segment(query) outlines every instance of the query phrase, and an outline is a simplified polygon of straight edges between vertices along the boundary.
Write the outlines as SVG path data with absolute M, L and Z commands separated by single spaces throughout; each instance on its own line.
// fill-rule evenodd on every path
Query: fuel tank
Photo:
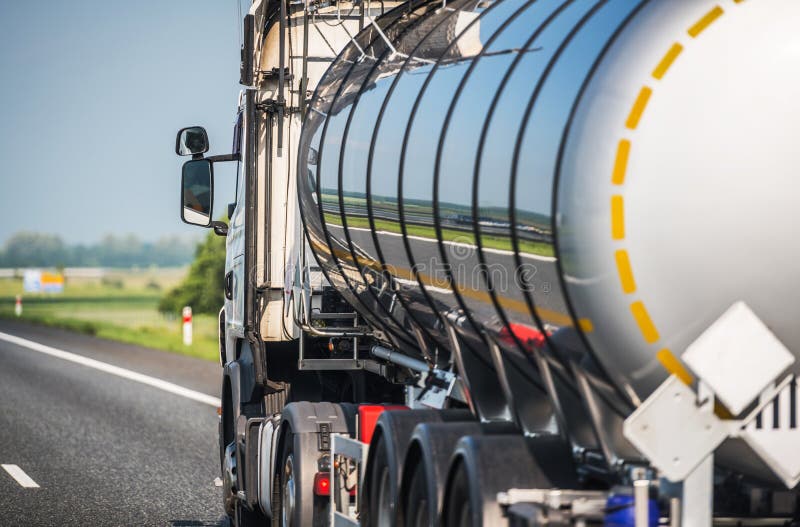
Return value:
M 681 353 L 734 302 L 745 301 L 790 351 L 800 353 L 800 328 L 795 300 L 800 294 L 799 187 L 800 137 L 800 3 L 793 0 L 752 1 L 732 0 L 457 0 L 450 2 L 410 2 L 375 20 L 343 50 L 318 86 L 304 124 L 299 155 L 299 196 L 309 242 L 328 278 L 389 342 L 430 342 L 447 349 L 450 326 L 477 342 L 490 340 L 508 353 L 525 355 L 544 345 L 564 358 L 586 353 L 614 394 L 613 409 L 624 417 L 681 365 Z

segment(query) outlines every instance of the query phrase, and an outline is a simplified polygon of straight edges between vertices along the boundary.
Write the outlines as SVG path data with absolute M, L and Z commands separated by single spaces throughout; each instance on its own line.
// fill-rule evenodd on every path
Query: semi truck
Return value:
M 800 350 L 798 237 L 800 185 L 800 2 L 780 0 L 254 0 L 242 22 L 241 83 L 231 152 L 210 156 L 206 130 L 196 125 L 178 131 L 176 152 L 183 156 L 181 218 L 227 237 L 224 289 L 220 294 L 219 355 L 222 370 L 219 445 L 224 507 L 233 525 L 330 526 L 631 526 L 790 525 L 797 521 L 800 460 L 796 375 Z M 213 211 L 215 184 L 236 185 L 236 198 L 223 215 Z M 214 164 L 236 163 L 237 181 L 214 182 Z

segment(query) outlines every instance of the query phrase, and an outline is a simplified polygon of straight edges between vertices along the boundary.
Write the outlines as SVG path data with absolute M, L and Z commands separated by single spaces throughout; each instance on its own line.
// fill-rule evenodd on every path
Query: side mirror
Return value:
M 176 138 L 176 154 L 180 156 L 195 155 L 201 155 L 209 150 L 209 143 L 206 130 L 203 127 L 197 126 L 180 129 Z
M 184 163 L 182 171 L 182 204 L 181 217 L 184 222 L 195 225 L 207 227 L 212 225 L 213 186 L 213 165 L 208 159 L 194 159 Z
M 253 58 L 255 23 L 255 17 L 251 13 L 244 16 L 243 27 L 243 44 L 240 51 L 241 55 L 240 68 L 240 84 L 246 86 L 252 86 L 254 81 Z

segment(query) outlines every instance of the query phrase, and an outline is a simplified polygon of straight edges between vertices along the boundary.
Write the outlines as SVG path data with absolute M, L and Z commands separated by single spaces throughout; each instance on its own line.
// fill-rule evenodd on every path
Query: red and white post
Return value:
M 22 296 L 18 294 L 17 296 L 16 294 L 15 309 L 15 315 L 19 318 L 22 314 Z
M 182 309 L 183 331 L 183 341 L 184 345 L 188 346 L 192 344 L 192 311 L 191 307 L 187 306 Z

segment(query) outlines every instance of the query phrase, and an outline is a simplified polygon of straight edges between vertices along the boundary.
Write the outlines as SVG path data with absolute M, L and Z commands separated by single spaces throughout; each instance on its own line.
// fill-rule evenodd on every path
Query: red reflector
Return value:
M 375 426 L 380 415 L 384 410 L 407 410 L 409 407 L 398 405 L 361 405 L 359 408 L 359 441 L 366 443 L 370 443 L 374 432 Z
M 314 481 L 314 491 L 315 495 L 320 496 L 330 496 L 330 474 L 327 472 L 319 472 L 315 474 Z

